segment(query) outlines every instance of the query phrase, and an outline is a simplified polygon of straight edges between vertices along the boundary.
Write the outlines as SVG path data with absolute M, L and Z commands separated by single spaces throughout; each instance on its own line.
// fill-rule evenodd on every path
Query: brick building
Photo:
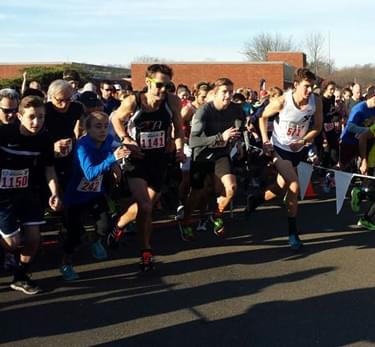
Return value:
M 176 85 L 181 83 L 185 84 L 192 88 L 196 82 L 203 81 L 208 81 L 212 82 L 221 77 L 226 77 L 231 79 L 235 83 L 235 88 L 246 87 L 259 91 L 259 80 L 265 79 L 267 88 L 277 86 L 284 89 L 291 85 L 293 81 L 293 75 L 295 68 L 306 67 L 306 55 L 301 52 L 269 52 L 267 62 L 261 62 L 184 62 L 179 63 L 175 62 L 167 63 L 173 68 L 174 74 L 173 80 Z M 131 65 L 131 72 L 133 88 L 139 90 L 144 87 L 145 73 L 146 67 L 150 64 L 143 64 L 137 63 Z

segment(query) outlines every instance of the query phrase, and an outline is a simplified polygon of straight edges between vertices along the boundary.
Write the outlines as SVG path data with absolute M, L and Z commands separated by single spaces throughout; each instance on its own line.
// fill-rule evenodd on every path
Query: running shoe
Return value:
M 147 272 L 155 269 L 154 261 L 152 252 L 149 248 L 148 250 L 144 250 L 141 252 L 141 256 L 139 264 L 141 272 Z
M 179 228 L 180 232 L 181 239 L 184 241 L 192 241 L 196 239 L 195 235 L 191 226 L 183 225 L 182 223 L 178 223 Z
M 375 230 L 375 223 L 373 223 L 370 219 L 365 217 L 362 217 L 358 220 L 357 225 L 360 226 L 361 226 L 369 230 Z
M 120 242 L 121 238 L 124 234 L 124 230 L 116 226 L 115 226 L 111 232 L 107 235 L 106 242 L 107 246 L 113 250 L 118 249 Z
M 291 234 L 293 235 L 289 235 L 289 244 L 292 250 L 296 250 L 294 251 L 300 250 L 303 245 L 303 244 L 299 238 L 299 236 L 295 234 Z
M 100 239 L 99 239 L 91 245 L 90 250 L 91 248 L 91 252 L 94 258 L 98 260 L 104 260 L 108 258 L 108 254 L 106 250 L 103 246 Z
M 63 265 L 60 267 L 60 271 L 64 280 L 67 281 L 73 281 L 79 279 L 79 276 L 75 271 L 72 265 Z
M 210 220 L 213 224 L 213 230 L 215 234 L 215 235 L 219 236 L 223 236 L 225 231 L 224 227 L 224 223 L 222 218 L 220 217 L 216 217 L 212 216 L 211 215 Z
M 196 228 L 196 231 L 199 232 L 207 232 L 208 228 L 209 220 L 208 218 L 203 218 L 201 219 L 200 219 Z
M 175 219 L 176 221 L 181 220 L 184 218 L 184 207 L 183 205 L 179 205 L 177 208 L 176 215 L 175 214 Z
M 17 278 L 15 277 L 13 282 L 10 284 L 10 288 L 17 291 L 20 291 L 28 295 L 33 295 L 38 293 L 42 291 L 40 287 L 36 285 L 34 281 L 32 281 L 26 274 L 21 277 Z
M 351 191 L 351 208 L 353 212 L 358 212 L 360 211 L 361 197 L 361 189 L 358 187 L 354 187 Z

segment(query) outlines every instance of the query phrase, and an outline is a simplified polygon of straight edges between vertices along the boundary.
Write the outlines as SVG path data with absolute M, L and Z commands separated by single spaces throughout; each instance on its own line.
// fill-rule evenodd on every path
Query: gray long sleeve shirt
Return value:
M 216 160 L 222 157 L 229 155 L 230 149 L 229 144 L 224 142 L 221 134 L 230 127 L 235 127 L 236 120 L 244 121 L 245 116 L 240 105 L 232 103 L 225 110 L 217 110 L 215 107 L 213 102 L 209 102 L 198 109 L 193 118 L 189 143 L 191 148 L 193 149 L 193 160 Z

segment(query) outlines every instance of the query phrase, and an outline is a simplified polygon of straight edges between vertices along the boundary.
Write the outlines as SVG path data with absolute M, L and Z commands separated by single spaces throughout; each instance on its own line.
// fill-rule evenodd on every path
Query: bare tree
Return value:
M 244 54 L 247 59 L 253 61 L 266 61 L 268 52 L 273 51 L 293 51 L 297 49 L 292 36 L 286 37 L 286 38 L 277 33 L 273 34 L 267 33 L 260 33 L 253 37 L 244 44 L 244 50 L 240 53 Z
M 328 60 L 323 54 L 324 48 L 325 38 L 322 33 L 313 32 L 306 35 L 305 44 L 305 49 L 307 53 L 308 63 L 310 69 L 317 75 L 324 73 L 325 74 L 330 73 L 331 68 L 331 64 Z

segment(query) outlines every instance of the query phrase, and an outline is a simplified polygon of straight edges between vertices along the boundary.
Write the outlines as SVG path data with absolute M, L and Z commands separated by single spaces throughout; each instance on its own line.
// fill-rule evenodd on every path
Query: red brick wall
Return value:
M 181 83 L 185 84 L 192 88 L 194 84 L 200 81 L 207 81 L 212 82 L 221 77 L 226 77 L 232 80 L 235 85 L 235 89 L 242 87 L 248 87 L 254 90 L 259 90 L 259 82 L 261 78 L 265 79 L 267 88 L 274 86 L 284 88 L 284 64 L 280 63 L 245 63 L 172 63 L 167 65 L 172 67 L 174 74 L 173 81 L 176 86 Z M 143 88 L 145 84 L 145 70 L 149 64 L 131 64 L 132 85 L 135 90 L 139 90 Z
M 304 53 L 300 52 L 268 52 L 267 56 L 267 60 L 270 61 L 282 61 L 296 68 L 306 67 L 307 63 L 306 60 L 306 56 Z
M 42 63 L 40 64 L 0 64 L 0 79 L 11 79 L 19 77 L 22 77 L 23 70 L 28 67 L 36 66 L 41 65 L 47 67 L 54 66 L 58 66 L 55 64 L 44 64 Z

